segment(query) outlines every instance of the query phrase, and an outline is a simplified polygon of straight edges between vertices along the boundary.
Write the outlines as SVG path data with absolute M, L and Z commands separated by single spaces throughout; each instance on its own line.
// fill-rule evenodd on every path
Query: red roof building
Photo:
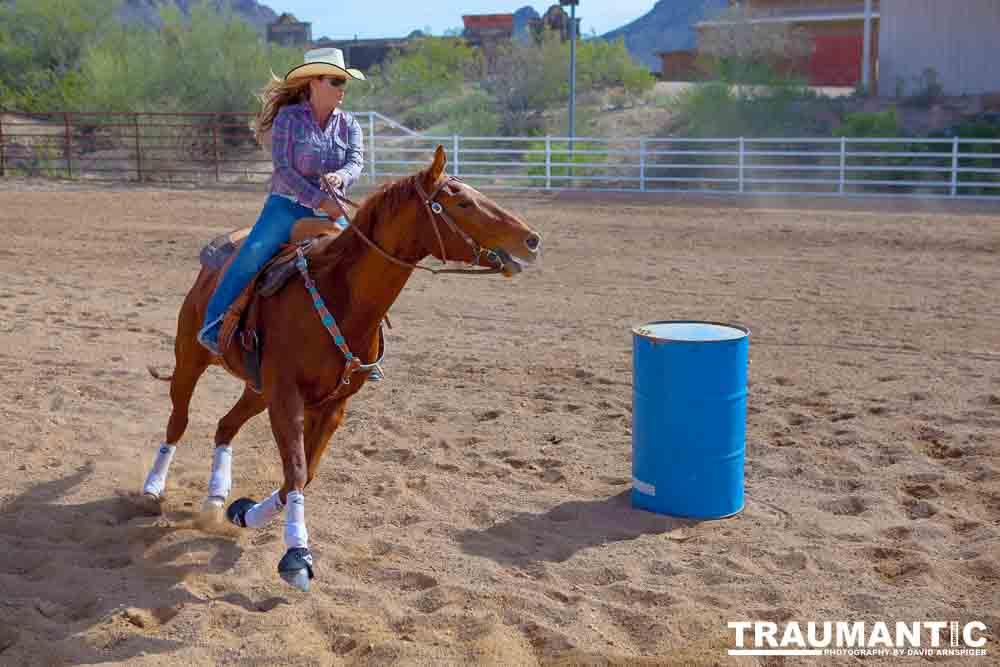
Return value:
M 784 25 L 808 35 L 812 43 L 812 53 L 798 62 L 792 64 L 792 69 L 805 76 L 812 86 L 855 86 L 861 82 L 865 26 L 865 3 L 854 0 L 731 0 L 732 7 L 742 9 L 745 14 L 742 20 L 752 24 Z M 880 12 L 880 0 L 872 0 L 869 76 L 873 87 L 876 79 Z M 698 23 L 699 30 L 708 30 L 733 23 L 724 18 Z
M 514 14 L 484 14 L 482 15 L 462 15 L 464 30 L 463 35 L 469 45 L 482 49 L 486 68 L 488 72 L 493 71 L 498 47 L 502 44 L 511 41 L 513 35 L 514 21 Z

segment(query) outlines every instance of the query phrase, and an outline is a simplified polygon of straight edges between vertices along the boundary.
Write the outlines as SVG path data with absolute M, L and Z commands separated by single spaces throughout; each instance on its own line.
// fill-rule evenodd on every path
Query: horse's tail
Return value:
M 169 382 L 173 379 L 173 373 L 167 376 L 162 375 L 151 365 L 146 367 L 153 378 L 157 379 L 162 381 Z

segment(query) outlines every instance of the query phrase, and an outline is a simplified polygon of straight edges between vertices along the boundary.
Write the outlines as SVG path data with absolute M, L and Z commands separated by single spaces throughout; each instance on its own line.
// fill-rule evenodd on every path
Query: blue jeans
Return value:
M 298 219 L 317 216 L 313 210 L 282 196 L 270 194 L 256 223 L 240 248 L 236 257 L 230 265 L 208 303 L 203 329 L 198 336 L 200 340 L 214 344 L 217 352 L 219 331 L 222 319 L 229 307 L 250 281 L 290 238 L 291 230 Z M 342 216 L 335 221 L 342 229 L 347 227 L 347 220 Z

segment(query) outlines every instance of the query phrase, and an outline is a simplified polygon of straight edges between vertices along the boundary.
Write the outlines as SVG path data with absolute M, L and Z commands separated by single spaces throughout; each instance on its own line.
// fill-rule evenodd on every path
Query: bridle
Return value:
M 400 260 L 384 250 L 354 225 L 344 206 L 345 203 L 358 209 L 359 205 L 346 197 L 342 191 L 334 188 L 323 188 L 335 201 L 349 224 L 347 229 L 354 232 L 369 246 L 390 262 L 404 268 L 425 270 L 433 274 L 494 274 L 502 272 L 504 267 L 504 260 L 495 250 L 484 248 L 456 223 L 436 198 L 447 185 L 453 182 L 465 185 L 457 176 L 446 176 L 431 195 L 427 195 L 418 179 L 414 184 L 421 199 L 438 242 L 443 262 L 448 262 L 443 239 L 437 223 L 437 216 L 456 234 L 469 245 L 473 253 L 472 267 L 478 265 L 482 257 L 494 264 L 494 268 L 466 269 L 436 269 Z
M 332 196 L 349 224 L 348 230 L 353 230 L 367 244 L 390 262 L 409 269 L 422 269 L 435 274 L 450 273 L 481 274 L 493 274 L 501 272 L 505 266 L 502 256 L 493 250 L 483 248 L 453 220 L 436 198 L 447 184 L 453 181 L 462 183 L 457 177 L 449 176 L 443 180 L 432 195 L 428 196 L 419 183 L 415 181 L 415 187 L 422 200 L 440 246 L 442 260 L 448 262 L 443 240 L 435 216 L 440 218 L 472 248 L 476 264 L 483 257 L 497 265 L 493 268 L 471 269 L 434 269 L 403 261 L 387 253 L 353 224 L 345 208 L 346 204 L 358 209 L 359 205 L 347 198 L 342 191 L 326 187 L 325 181 L 321 182 L 323 190 Z M 342 385 L 350 384 L 351 377 L 354 373 L 367 372 L 380 367 L 385 351 L 384 335 L 380 324 L 378 332 L 380 338 L 378 359 L 367 365 L 351 352 L 341 330 L 310 276 L 305 251 L 298 246 L 296 264 L 312 302 L 324 326 L 345 358 L 345 363 L 340 380 Z M 318 403 L 322 406 L 340 395 L 339 387 Z

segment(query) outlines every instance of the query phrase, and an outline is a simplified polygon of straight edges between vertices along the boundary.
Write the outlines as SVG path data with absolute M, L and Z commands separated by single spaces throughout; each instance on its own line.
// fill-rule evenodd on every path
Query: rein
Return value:
M 425 270 L 433 274 L 471 274 L 475 275 L 494 274 L 502 272 L 504 265 L 503 259 L 493 250 L 483 248 L 464 230 L 455 222 L 436 198 L 447 184 L 453 181 L 461 183 L 457 177 L 447 176 L 429 197 L 417 180 L 414 185 L 421 198 L 439 245 L 442 261 L 447 263 L 447 257 L 442 236 L 435 217 L 439 216 L 450 229 L 464 240 L 473 251 L 473 260 L 469 264 L 476 267 L 483 256 L 496 266 L 492 268 L 470 269 L 436 269 L 401 260 L 389 254 L 356 227 L 344 207 L 345 203 L 359 210 L 360 205 L 347 198 L 342 192 L 335 189 L 324 189 L 334 199 L 348 223 L 348 230 L 352 230 L 370 247 L 388 261 L 404 268 Z
M 435 198 L 451 180 L 460 181 L 455 177 L 449 176 L 438 187 L 431 196 L 427 195 L 418 182 L 413 183 L 421 197 L 439 244 L 443 261 L 447 262 L 443 239 L 434 216 L 438 216 L 473 249 L 474 263 L 478 263 L 481 257 L 485 256 L 487 260 L 496 264 L 495 268 L 473 269 L 434 269 L 401 260 L 389 254 L 356 227 L 344 208 L 345 203 L 357 209 L 361 207 L 336 189 L 323 188 L 334 200 L 349 223 L 347 228 L 358 234 L 363 241 L 389 261 L 404 268 L 425 270 L 435 274 L 457 273 L 468 274 L 494 274 L 502 271 L 504 264 L 499 254 L 492 250 L 485 250 L 466 232 L 457 225 Z M 381 370 L 380 365 L 384 357 L 385 345 L 383 329 L 379 327 L 380 346 L 378 359 L 372 363 L 366 364 L 350 351 L 345 338 L 336 321 L 326 305 L 308 271 L 308 263 L 303 249 L 299 246 L 295 263 L 316 310 L 325 328 L 345 358 L 345 365 L 340 378 L 341 386 L 350 384 L 352 375 L 359 372 L 369 372 L 374 369 Z M 320 401 L 321 406 L 339 395 L 339 388 Z

